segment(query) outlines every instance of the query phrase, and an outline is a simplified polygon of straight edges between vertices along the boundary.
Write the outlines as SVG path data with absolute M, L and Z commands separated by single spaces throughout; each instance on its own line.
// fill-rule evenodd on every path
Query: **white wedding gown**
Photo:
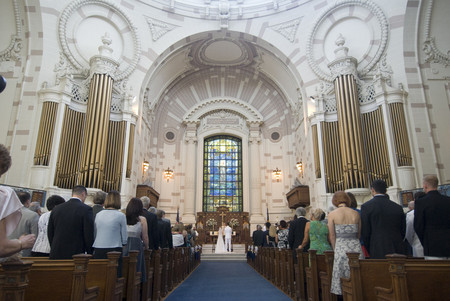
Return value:
M 223 234 L 223 232 L 222 227 L 220 227 L 218 232 L 218 236 L 217 241 L 215 248 L 215 253 L 227 253 L 225 249 Z

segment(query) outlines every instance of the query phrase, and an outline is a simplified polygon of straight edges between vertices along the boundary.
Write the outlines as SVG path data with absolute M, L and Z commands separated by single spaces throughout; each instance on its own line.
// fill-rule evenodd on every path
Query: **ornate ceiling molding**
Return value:
M 90 17 L 99 17 L 110 22 L 117 28 L 121 28 L 122 36 L 129 35 L 132 41 L 131 45 L 124 43 L 124 47 L 129 47 L 132 54 L 131 62 L 128 63 L 124 60 L 122 60 L 115 76 L 115 80 L 119 81 L 129 76 L 135 69 L 140 58 L 140 43 L 136 29 L 131 20 L 122 9 L 114 4 L 104 0 L 77 0 L 69 4 L 64 10 L 61 15 L 58 28 L 59 40 L 63 52 L 75 69 L 82 73 L 84 69 L 89 69 L 89 65 L 85 62 L 73 43 L 69 43 L 69 39 L 73 39 L 73 28 L 77 26 L 81 20 Z M 77 12 L 82 8 L 90 5 L 102 8 L 106 8 L 106 10 L 87 10 L 83 11 L 84 15 L 82 18 Z M 108 15 L 111 11 L 119 17 L 114 19 L 114 23 Z M 121 22 L 121 24 L 116 24 L 117 22 Z
M 450 65 L 450 49 L 445 53 L 438 49 L 435 41 L 435 37 L 430 34 L 430 25 L 432 12 L 434 1 L 430 0 L 427 9 L 426 13 L 425 28 L 425 40 L 423 44 L 423 50 L 426 56 L 425 61 L 428 62 L 438 63 L 447 67 Z
M 376 44 L 370 45 L 369 52 L 365 54 L 365 62 L 358 61 L 358 72 L 360 76 L 364 76 L 377 64 L 384 52 L 387 44 L 389 32 L 389 24 L 385 15 L 380 7 L 370 0 L 343 0 L 327 8 L 318 18 L 310 35 L 306 50 L 307 59 L 310 66 L 314 72 L 320 79 L 331 82 L 334 78 L 329 69 L 324 67 L 328 63 L 324 53 L 316 45 L 317 41 L 323 41 L 329 30 L 339 21 L 352 18 L 359 20 L 368 26 L 371 26 L 370 30 L 379 36 Z M 367 18 L 367 15 L 360 15 L 349 12 L 354 10 L 350 7 L 360 7 L 370 12 L 376 18 Z M 338 11 L 340 16 L 336 17 L 333 14 Z M 322 53 L 322 58 L 315 56 Z
M 180 26 L 175 25 L 165 22 L 148 17 L 145 17 L 149 26 L 152 36 L 152 41 L 156 41 L 161 37 L 170 31 Z
M 204 116 L 211 114 L 211 112 L 219 112 L 224 110 L 230 112 L 243 118 L 248 121 L 255 122 L 263 123 L 263 116 L 252 106 L 240 100 L 236 99 L 211 99 L 202 102 L 193 107 L 188 113 L 184 115 L 183 120 L 184 123 L 190 122 L 197 121 L 201 120 Z
M 13 1 L 16 32 L 14 36 L 12 34 L 10 43 L 4 50 L 0 51 L 0 62 L 5 61 L 21 61 L 20 52 L 22 48 L 22 37 L 21 39 L 22 31 L 22 25 L 20 16 L 19 7 L 17 0 Z
M 292 43 L 294 43 L 297 32 L 302 19 L 303 18 L 299 18 L 297 19 L 291 20 L 283 23 L 271 26 L 269 26 L 269 28 L 277 32 L 283 36 Z

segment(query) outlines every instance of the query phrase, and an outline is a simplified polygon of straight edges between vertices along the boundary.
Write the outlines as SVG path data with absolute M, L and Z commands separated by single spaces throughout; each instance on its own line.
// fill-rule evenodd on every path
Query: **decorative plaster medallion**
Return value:
M 327 65 L 335 59 L 333 51 L 335 48 L 334 43 L 339 34 L 343 34 L 346 38 L 347 47 L 349 48 L 349 55 L 355 57 L 358 63 L 357 71 L 360 76 L 363 76 L 371 70 L 379 60 L 385 50 L 388 39 L 388 23 L 385 15 L 379 6 L 369 0 L 342 0 L 325 10 L 319 17 L 316 22 L 310 35 L 306 51 L 309 65 L 320 79 L 327 81 L 333 81 L 334 77 Z
M 425 30 L 425 39 L 423 47 L 423 50 L 426 56 L 425 61 L 428 62 L 438 63 L 447 67 L 450 65 L 450 49 L 445 54 L 443 51 L 439 50 L 436 44 L 435 37 L 430 35 L 430 31 L 431 23 L 430 25 L 434 1 L 430 0 L 428 6 L 426 13 Z
M 295 41 L 295 36 L 296 36 L 299 25 L 301 22 L 302 18 L 292 20 L 277 25 L 269 26 L 269 28 L 277 32 L 283 36 L 287 39 L 292 43 Z
M 140 58 L 140 45 L 136 29 L 121 8 L 105 0 L 77 0 L 69 4 L 62 13 L 59 22 L 59 39 L 63 52 L 75 69 L 79 72 L 89 69 L 89 61 L 91 57 L 98 54 L 97 48 L 101 43 L 101 36 L 106 33 L 98 31 L 107 29 L 112 38 L 112 42 L 111 46 L 114 50 L 113 56 L 119 63 L 114 79 L 118 81 L 128 77 L 135 69 Z M 98 43 L 91 43 L 98 36 Z M 103 26 L 94 26 L 99 23 Z
M 241 66 L 241 67 L 250 65 L 253 62 L 257 52 L 252 45 L 242 40 L 229 38 L 216 38 L 197 42 L 191 49 L 189 56 L 193 58 L 192 64 L 204 66 Z
M 170 31 L 179 26 L 160 21 L 149 17 L 146 17 L 147 22 L 149 26 L 152 36 L 152 41 L 156 41 L 165 34 Z
M 22 31 L 22 26 L 18 2 L 17 4 L 17 0 L 13 0 L 13 4 L 15 23 L 16 32 L 13 36 L 12 34 L 10 43 L 4 50 L 0 51 L 0 62 L 5 61 L 21 61 L 20 53 L 22 46 L 22 37 L 21 39 Z

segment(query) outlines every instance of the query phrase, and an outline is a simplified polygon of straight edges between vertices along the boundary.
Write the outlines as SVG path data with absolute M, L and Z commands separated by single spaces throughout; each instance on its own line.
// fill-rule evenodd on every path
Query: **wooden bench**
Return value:
M 0 300 L 17 301 L 23 301 L 25 297 L 25 291 L 28 286 L 28 274 L 32 266 L 32 262 L 15 261 L 13 262 L 5 262 L 0 265 Z
M 390 278 L 391 285 L 382 287 L 378 286 L 375 289 L 377 300 L 388 301 L 414 301 L 418 300 L 437 301 L 444 300 L 450 296 L 450 287 L 449 283 L 450 275 L 450 260 L 409 260 L 403 255 L 387 255 Z
M 295 292 L 296 300 L 303 301 L 307 300 L 307 292 L 305 268 L 309 266 L 309 254 L 297 249 L 295 250 L 297 258 L 297 263 L 294 264 L 295 280 Z
M 25 291 L 25 296 L 24 300 L 37 301 L 35 300 L 57 301 L 61 300 L 82 301 L 97 300 L 99 293 L 99 286 L 87 287 L 87 276 L 89 259 L 93 256 L 84 254 L 78 255 L 74 255 L 72 260 L 50 260 L 45 258 L 41 260 L 37 259 L 34 261 L 28 274 L 29 284 Z
M 140 301 L 141 276 L 141 272 L 137 272 L 137 258 L 140 251 L 130 250 L 128 256 L 123 256 L 122 275 L 124 279 L 123 293 L 123 297 L 128 301 Z
M 154 272 L 154 268 L 152 265 L 152 255 L 153 251 L 151 250 L 144 250 L 144 254 L 146 273 L 146 279 L 142 284 L 142 296 L 141 300 L 144 301 L 150 301 L 152 298 L 153 282 Z
M 308 300 L 313 301 L 317 301 L 321 300 L 326 301 L 331 301 L 336 300 L 336 295 L 331 294 L 330 290 L 331 286 L 332 273 L 333 267 L 334 251 L 327 251 L 322 255 L 318 255 L 316 250 L 309 250 L 309 267 L 306 267 L 305 270 L 307 286 L 307 290 Z

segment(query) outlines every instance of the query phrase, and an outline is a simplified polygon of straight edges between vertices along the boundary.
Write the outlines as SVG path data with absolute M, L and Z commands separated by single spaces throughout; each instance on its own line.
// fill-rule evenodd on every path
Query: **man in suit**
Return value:
M 48 224 L 48 237 L 51 248 L 49 257 L 52 259 L 71 259 L 73 255 L 87 253 L 92 255 L 92 247 L 94 240 L 94 228 L 93 211 L 91 207 L 84 204 L 88 192 L 84 186 L 75 186 L 72 191 L 72 198 L 68 201 L 55 207 L 51 213 Z
M 232 250 L 231 246 L 232 232 L 233 232 L 231 227 L 230 226 L 228 222 L 227 225 L 224 230 L 225 236 L 225 249 L 229 252 L 233 251 Z
M 22 235 L 33 234 L 37 237 L 38 233 L 38 227 L 39 215 L 35 212 L 27 208 L 31 205 L 31 195 L 27 192 L 19 192 L 17 195 L 23 206 L 21 209 L 22 216 L 21 217 L 18 225 L 14 231 L 7 237 L 10 239 L 19 239 Z M 20 254 L 25 257 L 31 257 L 31 248 L 27 249 L 23 249 Z
M 170 224 L 164 220 L 165 218 L 165 211 L 158 209 L 157 212 L 157 218 L 159 238 L 159 247 L 162 248 L 168 248 L 172 249 L 173 247 L 173 241 Z
M 414 228 L 423 246 L 425 259 L 450 259 L 450 198 L 439 193 L 437 189 L 438 187 L 438 178 L 433 175 L 428 175 L 423 178 L 423 189 L 426 195 L 415 201 Z
M 404 240 L 406 229 L 406 219 L 401 206 L 391 201 L 386 194 L 387 188 L 386 182 L 382 180 L 376 180 L 372 183 L 371 190 L 373 198 L 365 203 L 361 207 L 361 237 L 365 246 L 369 253 L 371 259 L 384 259 L 387 254 L 397 253 L 406 255 L 406 245 Z
M 297 219 L 293 220 L 290 224 L 288 235 L 288 239 L 289 245 L 293 251 L 293 255 L 295 263 L 297 259 L 296 252 L 295 250 L 302 244 L 304 237 L 305 226 L 308 221 L 305 217 L 306 211 L 304 207 L 299 207 L 296 209 L 296 213 Z M 307 252 L 309 248 L 309 242 L 303 249 L 304 252 Z
M 257 230 L 254 231 L 252 235 L 253 243 L 254 246 L 258 247 L 262 247 L 264 242 L 265 233 L 262 231 L 262 227 L 259 225 L 257 225 Z
M 159 243 L 158 225 L 157 218 L 156 214 L 152 213 L 148 211 L 150 204 L 150 199 L 146 196 L 144 196 L 140 198 L 143 204 L 143 210 L 142 215 L 146 218 L 147 222 L 148 231 L 149 243 L 149 248 L 150 248 L 157 251 Z

